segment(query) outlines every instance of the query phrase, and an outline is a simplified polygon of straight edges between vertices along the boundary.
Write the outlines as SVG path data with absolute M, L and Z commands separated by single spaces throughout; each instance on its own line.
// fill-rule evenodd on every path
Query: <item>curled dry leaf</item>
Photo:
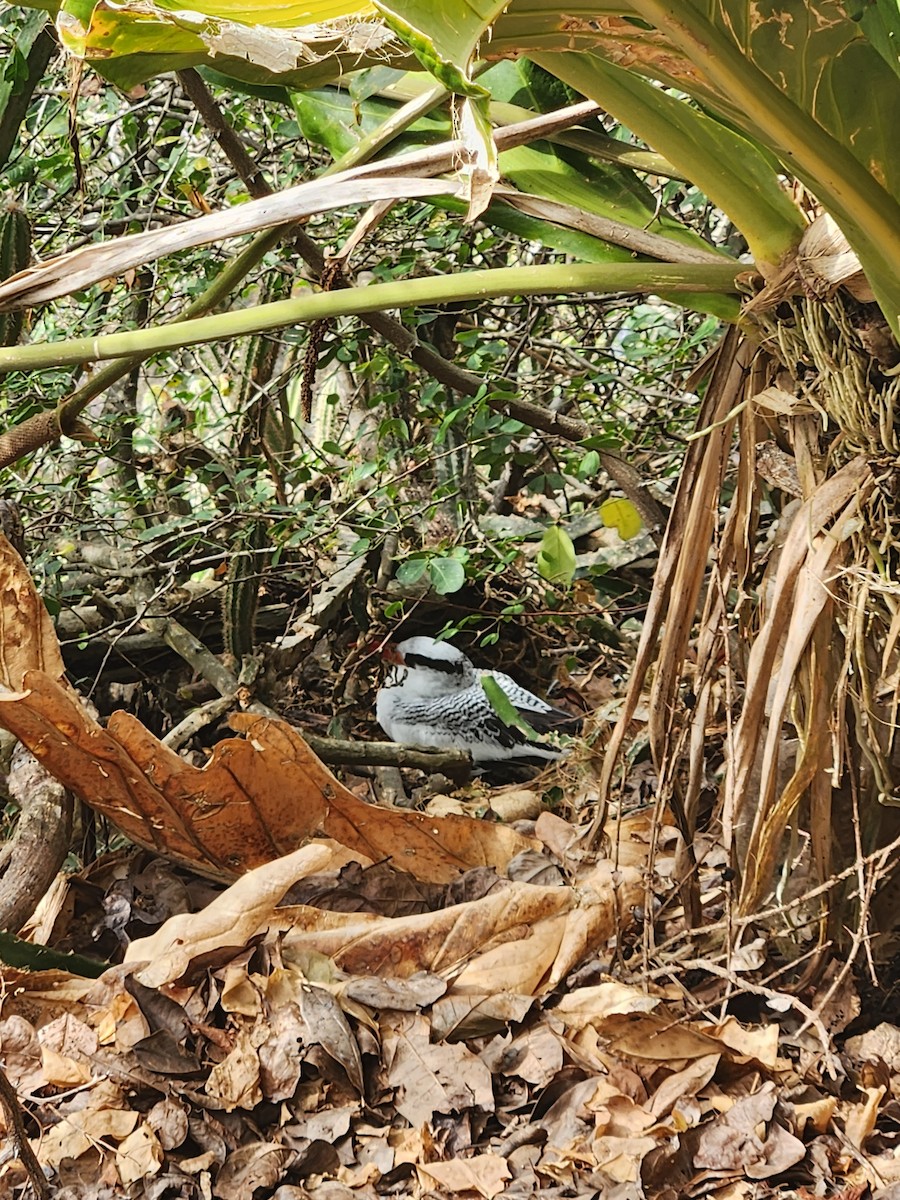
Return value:
M 35 589 L 30 575 L 22 559 L 4 535 L 0 534 L 0 684 L 13 691 L 20 690 L 26 671 L 39 669 L 55 680 L 63 676 L 65 669 L 59 644 L 50 615 Z
M 263 931 L 284 931 L 283 953 L 286 963 L 303 961 L 312 953 L 324 956 L 348 974 L 408 978 L 421 971 L 454 979 L 454 992 L 471 998 L 516 993 L 531 996 L 553 986 L 592 946 L 614 934 L 619 906 L 626 911 L 640 896 L 643 883 L 638 870 L 619 871 L 615 882 L 609 864 L 600 864 L 579 889 L 511 883 L 481 899 L 434 912 L 394 918 L 371 914 L 330 912 L 303 905 L 277 907 L 281 898 L 296 879 L 323 869 L 332 851 L 321 845 L 310 845 L 244 875 L 199 913 L 174 915 L 150 937 L 134 941 L 127 950 L 126 963 L 146 962 L 136 976 L 143 985 L 156 988 L 186 976 L 192 962 L 224 947 L 243 945 Z
M 245 713 L 234 715 L 231 725 L 246 738 L 221 741 L 202 770 L 186 762 L 126 713 L 115 713 L 104 730 L 61 678 L 64 668 L 52 622 L 21 559 L 0 534 L 0 679 L 11 691 L 0 696 L 0 725 L 15 734 L 47 771 L 91 807 L 111 819 L 133 842 L 218 877 L 231 878 L 283 855 L 323 833 L 372 861 L 389 860 L 416 878 L 445 883 L 467 868 L 488 865 L 501 869 L 516 854 L 535 847 L 535 843 L 505 827 L 460 817 L 436 818 L 420 813 L 373 808 L 353 795 L 318 760 L 295 729 L 283 722 Z
M 534 842 L 504 827 L 462 817 L 434 818 L 419 813 L 376 808 L 358 799 L 326 769 L 291 725 L 246 713 L 234 715 L 231 723 L 249 737 L 220 742 L 203 769 L 187 763 L 127 714 L 113 713 L 106 731 L 94 720 L 71 691 L 41 672 L 29 671 L 23 681 L 24 691 L 0 695 L 0 725 L 14 733 L 52 774 L 91 807 L 111 819 L 133 842 L 220 878 L 231 878 L 290 851 L 322 832 L 372 860 L 391 859 L 397 867 L 421 879 L 446 883 L 468 867 L 489 865 L 501 868 L 516 854 L 535 846 Z

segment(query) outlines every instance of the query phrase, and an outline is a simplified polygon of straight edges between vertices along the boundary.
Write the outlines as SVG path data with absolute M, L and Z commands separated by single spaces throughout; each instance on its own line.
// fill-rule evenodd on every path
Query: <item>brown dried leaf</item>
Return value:
M 341 173 L 340 177 L 310 181 L 261 198 L 173 225 L 94 243 L 33 265 L 0 283 L 0 312 L 25 307 L 68 294 L 181 249 L 216 242 L 221 238 L 238 236 L 350 203 L 376 203 L 403 197 L 443 195 L 460 191 L 463 183 L 441 179 L 419 178 L 408 174 L 399 179 L 391 174 L 378 177 L 368 167 Z M 440 150 L 424 156 L 424 170 L 432 170 L 436 153 L 438 170 L 443 162 Z M 254 27 L 240 26 L 242 56 Z M 445 152 L 449 168 L 450 153 Z
M 206 1095 L 219 1101 L 228 1113 L 238 1107 L 251 1109 L 264 1099 L 260 1083 L 260 1064 L 258 1050 L 254 1045 L 250 1030 L 242 1027 L 239 1031 L 233 1048 L 223 1061 L 214 1066 L 205 1087 Z
M 777 1099 L 774 1083 L 766 1082 L 758 1092 L 740 1099 L 723 1115 L 701 1129 L 693 1161 L 695 1167 L 724 1173 L 739 1172 L 753 1179 L 764 1179 L 783 1172 L 804 1159 L 806 1152 L 804 1144 L 776 1123 L 771 1124 L 764 1141 L 757 1133 L 757 1128 L 771 1121 Z
M 383 1051 L 384 1077 L 387 1084 L 395 1089 L 396 1109 L 415 1127 L 430 1121 L 435 1113 L 449 1114 L 475 1107 L 487 1113 L 494 1110 L 494 1101 L 491 1075 L 484 1063 L 462 1043 L 430 1043 L 430 1024 L 419 1015 L 393 1014 L 383 1022 Z
M 167 1151 L 177 1148 L 185 1141 L 188 1131 L 188 1120 L 186 1108 L 173 1098 L 168 1097 L 160 1101 L 149 1110 L 146 1117 L 146 1124 L 155 1133 L 162 1148 Z
M 40 1158 L 42 1163 L 55 1168 L 66 1158 L 78 1158 L 99 1143 L 109 1140 L 121 1142 L 133 1132 L 138 1122 L 139 1114 L 124 1107 L 106 1107 L 108 1096 L 98 1087 L 93 1094 L 91 1102 L 94 1106 L 71 1113 L 43 1135 L 40 1146 Z M 124 1099 L 119 1095 L 119 1103 L 124 1105 Z
M 42 1053 L 42 1057 L 45 1079 L 48 1084 L 62 1088 L 77 1087 L 89 1082 L 93 1076 L 89 1065 L 45 1047 Z
M 610 1015 L 626 1013 L 650 1012 L 660 1004 L 659 998 L 650 995 L 636 988 L 611 980 L 596 985 L 577 989 L 562 996 L 554 1011 L 563 1021 L 567 1029 L 579 1030 L 588 1024 L 601 1025 Z
M 126 1187 L 140 1179 L 147 1179 L 157 1174 L 163 1162 L 163 1150 L 155 1134 L 147 1124 L 143 1123 L 121 1142 L 116 1152 L 115 1161 L 122 1182 Z
M 603 1136 L 596 1139 L 591 1146 L 597 1165 L 603 1172 L 617 1183 L 635 1183 L 640 1179 L 641 1165 L 645 1156 L 657 1147 L 657 1140 L 651 1137 Z
M 65 668 L 52 620 L 37 592 L 25 564 L 4 535 L 0 534 L 0 684 L 14 691 L 20 690 L 26 671 L 39 670 L 56 680 L 63 676 Z
M 480 1055 L 494 1074 L 517 1077 L 540 1088 L 546 1087 L 562 1068 L 564 1063 L 563 1046 L 559 1037 L 545 1025 L 541 1025 L 522 1034 L 514 1040 L 507 1038 L 497 1038 Z
M 779 1065 L 778 1044 L 780 1030 L 778 1025 L 774 1023 L 756 1028 L 747 1028 L 733 1018 L 729 1019 L 716 1029 L 716 1035 L 725 1045 L 740 1055 L 755 1059 L 764 1066 L 775 1068 Z
M 470 1158 L 416 1165 L 419 1178 L 425 1187 L 437 1186 L 451 1193 L 475 1191 L 487 1200 L 491 1200 L 505 1190 L 505 1183 L 512 1176 L 506 1159 L 496 1154 L 481 1154 Z
M 797 267 L 801 278 L 811 294 L 821 299 L 830 297 L 843 285 L 856 299 L 870 304 L 876 298 L 858 258 L 834 219 L 828 213 L 820 213 L 804 232 L 797 254 Z
M 674 1022 L 670 1015 L 654 1014 L 622 1014 L 609 1016 L 600 1026 L 601 1035 L 608 1039 L 614 1052 L 631 1058 L 673 1063 L 703 1057 L 721 1052 L 723 1045 L 714 1038 L 687 1025 Z
M 346 1017 L 334 997 L 323 988 L 304 985 L 299 992 L 301 1013 L 306 1026 L 306 1043 L 320 1045 L 333 1060 L 343 1067 L 351 1083 L 360 1094 L 364 1094 L 362 1062 L 358 1045 Z
M 212 1194 L 222 1200 L 246 1200 L 262 1188 L 271 1189 L 277 1184 L 296 1157 L 295 1152 L 285 1147 L 263 1142 L 258 1142 L 242 1146 L 230 1154 L 217 1176 Z
M 42 1048 L 33 1025 L 21 1015 L 14 1013 L 0 1023 L 0 1049 L 2 1049 L 4 1068 L 12 1084 L 24 1092 L 35 1092 L 46 1084 L 42 1056 Z M 11 989 L 15 981 L 5 969 L 3 975 L 4 986 Z
M 860 1151 L 866 1140 L 874 1130 L 879 1108 L 888 1089 L 883 1085 L 875 1087 L 859 1087 L 865 1099 L 863 1103 L 850 1106 L 845 1116 L 845 1133 L 849 1143 Z
M 439 976 L 423 971 L 404 979 L 364 978 L 352 979 L 344 986 L 342 994 L 354 1002 L 379 1010 L 413 1011 L 428 1007 L 440 998 L 447 990 L 446 981 Z
M 106 816 L 138 844 L 220 877 L 233 877 L 289 852 L 321 831 L 373 860 L 391 858 L 397 867 L 419 878 L 447 883 L 466 868 L 488 865 L 502 868 L 515 854 L 535 846 L 533 842 L 504 827 L 466 818 L 435 818 L 419 813 L 376 808 L 359 800 L 334 777 L 289 724 L 245 713 L 234 715 L 232 725 L 248 737 L 220 742 L 202 770 L 186 762 L 125 713 L 114 713 L 104 731 L 69 691 L 44 674 L 31 670 L 24 679 L 25 692 L 0 696 L 0 724 L 15 734 L 53 775 L 89 805 Z
M 294 1094 L 300 1079 L 303 1063 L 301 1048 L 307 1033 L 306 1024 L 296 1003 L 291 1002 L 272 1007 L 268 1023 L 268 1035 L 259 1047 L 260 1082 L 265 1099 L 279 1101 L 290 1099 Z
M 149 937 L 133 941 L 126 952 L 126 962 L 147 961 L 149 965 L 135 977 L 147 987 L 156 987 L 182 978 L 193 959 L 226 946 L 239 947 L 244 945 L 272 920 L 279 901 L 294 882 L 308 874 L 325 869 L 331 859 L 331 851 L 327 846 L 310 845 L 244 875 L 197 914 L 176 914 Z
M 184 978 L 192 962 L 220 949 L 244 945 L 264 930 L 285 930 L 283 952 L 286 964 L 308 961 L 310 954 L 318 955 L 349 974 L 408 978 L 422 971 L 454 978 L 451 999 L 463 1012 L 474 1008 L 498 1020 L 521 1019 L 532 995 L 551 987 L 570 961 L 615 931 L 617 905 L 629 906 L 641 895 L 642 879 L 637 871 L 619 871 L 614 885 L 607 865 L 593 874 L 594 886 L 577 889 L 511 883 L 480 900 L 434 912 L 396 919 L 356 913 L 335 913 L 304 906 L 276 907 L 296 878 L 320 870 L 331 852 L 326 847 L 311 845 L 246 874 L 199 913 L 175 915 L 150 937 L 132 942 L 126 953 L 126 962 L 146 962 L 135 977 L 145 986 L 156 987 Z M 605 894 L 599 891 L 599 880 L 607 879 Z M 229 984 L 229 1004 L 235 987 Z

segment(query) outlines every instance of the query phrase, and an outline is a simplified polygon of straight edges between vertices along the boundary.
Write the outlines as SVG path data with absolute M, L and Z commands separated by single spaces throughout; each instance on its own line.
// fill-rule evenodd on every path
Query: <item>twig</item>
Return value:
M 473 763 L 468 752 L 459 750 L 431 751 L 414 749 L 390 742 L 354 741 L 326 738 L 301 731 L 303 738 L 318 757 L 332 765 L 353 766 L 396 767 L 418 769 L 428 773 L 444 773 L 451 777 L 469 774 Z
M 442 772 L 452 776 L 469 771 L 472 762 L 467 752 L 451 750 L 436 752 L 412 749 L 392 743 L 351 741 L 319 737 L 301 730 L 301 735 L 316 755 L 331 765 L 397 766 L 419 769 L 432 773 Z M 188 630 L 173 618 L 151 615 L 143 617 L 143 624 L 178 654 L 230 702 L 240 697 L 242 690 L 236 676 Z M 246 711 L 277 720 L 284 719 L 268 706 L 257 700 L 248 700 L 243 706 Z
M 162 739 L 162 744 L 176 751 L 200 730 L 224 715 L 235 702 L 235 692 L 211 700 L 195 708 Z
M 49 1183 L 30 1144 L 23 1120 L 22 1111 L 17 1094 L 1 1065 L 0 1067 L 0 1105 L 3 1109 L 7 1119 L 7 1124 L 11 1132 L 17 1155 L 26 1171 L 35 1195 L 41 1200 L 51 1200 L 52 1195 Z

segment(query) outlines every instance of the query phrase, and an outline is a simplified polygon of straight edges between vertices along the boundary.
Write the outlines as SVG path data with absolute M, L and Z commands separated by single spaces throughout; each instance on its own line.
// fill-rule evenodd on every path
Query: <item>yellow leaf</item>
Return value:
M 604 501 L 600 507 L 600 516 L 606 528 L 615 528 L 624 542 L 635 538 L 642 528 L 642 519 L 637 509 L 629 500 L 621 498 Z

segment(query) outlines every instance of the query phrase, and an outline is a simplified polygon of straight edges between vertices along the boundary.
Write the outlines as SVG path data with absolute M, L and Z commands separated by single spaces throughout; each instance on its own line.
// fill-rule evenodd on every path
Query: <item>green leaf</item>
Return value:
M 540 63 L 604 107 L 671 162 L 733 219 L 747 238 L 757 262 L 779 263 L 800 240 L 806 222 L 782 187 L 776 163 L 752 141 L 683 100 L 674 98 L 635 73 L 611 64 L 595 54 L 536 55 Z
M 491 674 L 485 674 L 480 677 L 481 685 L 494 712 L 506 725 L 520 729 L 526 736 L 535 740 L 540 740 L 540 736 L 528 723 L 519 710 L 515 708 L 509 698 Z
M 473 97 L 488 95 L 485 90 L 472 82 L 470 68 L 472 57 L 479 42 L 497 16 L 507 7 L 509 0 L 468 0 L 464 3 L 436 3 L 432 0 L 376 0 L 377 7 L 387 23 L 413 51 L 429 72 L 450 90 L 462 95 Z
M 108 967 L 109 963 L 72 953 L 65 953 L 26 941 L 8 932 L 0 932 L 0 961 L 9 966 L 33 971 L 52 970 L 64 971 L 87 978 L 98 978 Z
M 146 3 L 98 4 L 93 0 L 63 0 L 57 27 L 61 42 L 70 53 L 90 63 L 101 75 L 122 87 L 129 87 L 170 71 L 199 66 L 211 67 L 218 73 L 252 85 L 318 86 L 369 65 L 348 37 L 346 18 L 374 18 L 376 8 L 366 0 L 306 0 L 284 4 L 269 0 L 258 7 L 243 0 L 198 0 L 187 9 L 174 0 Z M 398 67 L 413 65 L 415 58 L 395 39 L 372 56 Z
M 578 467 L 577 472 L 577 477 L 581 480 L 586 480 L 594 477 L 599 471 L 601 462 L 599 453 L 592 448 L 584 457 Z
M 655 195 L 634 171 L 615 163 L 595 162 L 586 154 L 547 142 L 538 142 L 503 152 L 500 160 L 503 174 L 518 190 L 567 204 L 593 214 L 631 225 L 638 230 L 662 235 L 679 244 L 710 252 L 715 248 L 660 207 Z M 500 63 L 481 78 L 496 101 L 531 99 L 530 108 L 537 112 L 545 111 L 541 101 L 546 88 L 534 89 L 535 79 L 548 79 L 547 72 L 537 72 L 533 63 Z M 620 248 L 622 254 L 632 258 L 631 252 Z
M 398 582 L 404 585 L 412 585 L 418 582 L 423 576 L 428 566 L 428 560 L 420 557 L 407 560 L 400 565 L 396 572 L 396 578 Z
M 849 14 L 852 20 L 858 20 L 868 39 L 896 74 L 900 74 L 900 12 L 896 0 L 874 0 L 874 5 L 868 0 L 858 0 L 858 4 L 848 4 Z
M 608 528 L 615 528 L 624 542 L 630 540 L 638 535 L 642 527 L 642 519 L 636 507 L 628 500 L 624 498 L 617 498 L 604 501 L 600 506 L 600 515 L 604 525 Z
M 355 148 L 366 138 L 370 137 L 394 118 L 400 107 L 396 102 L 375 96 L 358 97 L 341 87 L 325 87 L 297 92 L 294 97 L 294 107 L 303 136 L 309 141 L 322 146 L 337 160 Z M 392 153 L 400 153 L 415 146 L 443 141 L 452 137 L 452 126 L 448 113 L 439 111 L 418 117 L 407 133 L 394 138 L 391 144 Z
M 542 539 L 536 560 L 538 572 L 542 578 L 551 583 L 559 584 L 566 587 L 571 583 L 575 573 L 576 561 L 574 546 L 568 534 L 558 526 L 548 528 Z
M 428 571 L 435 591 L 441 595 L 451 594 L 461 589 L 465 582 L 465 570 L 463 566 L 457 559 L 448 557 L 432 558 L 428 563 Z
M 900 124 L 900 95 L 895 72 L 837 0 L 791 5 L 789 21 L 781 4 L 747 4 L 739 0 L 684 0 L 676 6 L 668 0 L 632 0 L 631 9 L 655 28 L 651 38 L 630 48 L 636 68 L 661 79 L 661 65 L 667 83 L 680 88 L 744 132 L 749 140 L 775 154 L 790 174 L 802 180 L 836 220 L 859 258 L 894 334 L 900 333 L 900 157 L 896 152 L 896 131 Z M 766 231 L 730 181 L 740 179 L 740 165 L 727 153 L 719 162 L 720 185 L 716 191 L 695 175 L 687 172 L 748 236 L 759 266 L 778 264 L 776 226 L 765 241 L 756 240 Z M 561 76 L 571 82 L 567 55 L 539 56 L 538 61 L 552 69 L 547 57 L 558 58 Z M 651 143 L 675 162 L 663 127 Z M 710 158 L 707 172 L 713 179 L 716 163 Z

